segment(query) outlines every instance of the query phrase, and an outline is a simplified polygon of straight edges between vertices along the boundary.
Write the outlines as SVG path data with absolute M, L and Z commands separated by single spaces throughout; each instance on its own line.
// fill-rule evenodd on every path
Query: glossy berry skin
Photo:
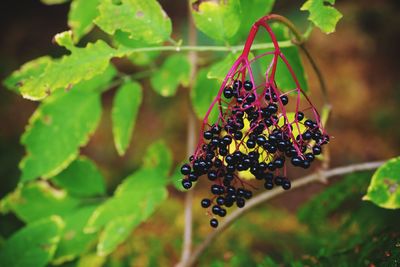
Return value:
M 210 226 L 214 228 L 217 228 L 218 226 L 218 220 L 214 218 L 210 220 Z
M 191 182 L 188 180 L 184 179 L 183 181 L 182 179 L 182 184 L 183 188 L 185 188 L 187 190 L 191 188 L 192 186 L 192 182 Z
M 253 89 L 253 85 L 251 81 L 247 80 L 246 80 L 243 85 L 243 86 L 246 91 L 251 91 L 249 90 Z
M 320 146 L 314 146 L 312 150 L 313 150 L 313 154 L 316 155 L 317 155 L 321 154 L 322 150 Z
M 207 208 L 210 207 L 211 203 L 211 200 L 209 199 L 204 199 L 201 201 L 201 205 L 203 208 Z
M 298 121 L 302 121 L 304 118 L 304 113 L 299 111 L 299 112 L 296 113 L 296 118 Z
M 283 105 L 287 105 L 289 101 L 288 97 L 286 95 L 282 95 L 280 98 L 281 101 Z
M 223 92 L 223 93 L 225 97 L 225 98 L 229 99 L 233 97 L 234 96 L 234 92 L 232 88 L 228 87 L 226 87 Z
M 239 197 L 238 199 L 237 197 L 236 204 L 238 208 L 243 208 L 245 205 L 245 201 L 244 199 Z
M 285 190 L 289 190 L 291 188 L 291 184 L 289 180 L 285 179 L 282 183 L 282 188 Z
M 211 131 L 205 131 L 203 135 L 203 137 L 207 140 L 208 140 L 212 139 L 213 135 Z
M 191 168 L 189 164 L 184 164 L 183 166 L 182 164 L 181 170 L 181 174 L 186 175 L 187 175 L 191 172 Z

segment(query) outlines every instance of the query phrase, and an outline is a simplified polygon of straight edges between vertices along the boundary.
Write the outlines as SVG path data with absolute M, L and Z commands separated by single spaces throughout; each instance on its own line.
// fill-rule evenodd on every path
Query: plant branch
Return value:
M 229 46 L 230 47 L 224 46 L 207 46 L 185 45 L 179 45 L 180 44 L 173 46 L 156 46 L 152 47 L 132 48 L 124 48 L 122 49 L 124 53 L 138 53 L 142 52 L 161 51 L 169 51 L 178 52 L 183 51 L 204 52 L 215 52 L 222 51 L 231 52 L 235 52 L 239 51 L 243 49 L 243 45 Z M 273 43 L 261 43 L 259 44 L 254 44 L 252 47 L 253 50 L 259 50 L 273 48 Z M 278 43 L 280 47 L 290 47 L 294 44 L 290 41 L 282 41 Z
M 183 244 L 181 257 L 181 261 L 176 265 L 181 267 L 181 263 L 187 262 L 190 258 L 192 249 L 193 221 L 193 211 L 192 207 L 193 203 L 193 189 L 185 194 L 185 220 L 183 238 Z M 189 157 L 194 150 L 196 145 L 195 143 L 196 118 L 190 105 L 189 107 L 188 117 L 187 148 L 187 156 Z M 191 66 L 190 77 L 190 81 L 194 81 L 196 75 L 197 69 L 197 63 L 198 59 L 196 51 L 190 51 L 188 55 L 189 61 Z M 190 14 L 190 3 L 189 6 L 189 24 L 188 41 L 190 45 L 195 45 L 197 42 L 197 38 L 196 29 L 192 18 Z M 190 90 L 193 84 L 193 83 L 188 86 Z
M 275 189 L 259 194 L 247 202 L 245 207 L 239 209 L 239 208 L 234 211 L 220 224 L 218 228 L 206 236 L 204 240 L 197 247 L 193 252 L 189 260 L 184 265 L 180 265 L 186 267 L 193 266 L 200 256 L 217 236 L 225 230 L 237 219 L 250 210 L 264 202 L 287 191 L 286 191 L 281 188 L 275 188 Z M 292 182 L 292 190 L 314 182 L 321 182 L 325 183 L 332 177 L 361 171 L 372 170 L 377 168 L 382 165 L 385 161 L 377 161 L 375 162 L 370 162 L 345 166 L 327 170 L 322 170 L 312 174 L 307 175 Z

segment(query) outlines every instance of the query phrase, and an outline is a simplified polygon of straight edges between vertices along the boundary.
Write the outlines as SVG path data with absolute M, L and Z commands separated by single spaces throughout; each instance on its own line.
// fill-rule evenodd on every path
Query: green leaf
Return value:
M 79 200 L 71 197 L 63 190 L 58 190 L 52 187 L 45 181 L 37 181 L 21 184 L 20 184 L 16 190 L 10 194 L 0 202 L 0 211 L 3 213 L 11 211 L 15 213 L 22 221 L 29 223 L 39 219 L 53 215 L 63 216 L 76 209 L 79 204 Z
M 28 225 L 12 235 L 0 252 L 0 265 L 10 267 L 37 267 L 46 266 L 54 254 L 58 244 L 63 227 L 63 221 L 58 216 L 53 216 L 53 217 L 41 220 Z
M 70 55 L 63 56 L 61 59 L 55 60 L 48 64 L 44 71 L 38 76 L 33 76 L 25 81 L 20 88 L 20 91 L 24 97 L 33 100 L 39 100 L 44 98 L 59 89 L 71 89 L 78 83 L 85 80 L 89 80 L 94 77 L 103 73 L 107 68 L 112 57 L 120 55 L 117 51 L 110 47 L 105 42 L 100 40 L 95 43 L 89 43 L 85 48 L 80 48 L 73 46 L 71 32 L 65 32 L 55 36 L 55 38 L 57 43 L 65 47 L 72 52 Z
M 160 69 L 155 72 L 150 79 L 152 87 L 156 92 L 165 97 L 176 95 L 175 94 L 179 85 L 187 86 L 189 82 L 190 68 L 190 64 L 186 56 L 181 54 L 176 54 L 167 58 L 167 59 L 163 64 Z
M 112 110 L 112 117 L 114 142 L 118 153 L 121 157 L 125 153 L 130 143 L 136 120 L 139 108 L 142 101 L 142 89 L 140 85 L 136 82 L 130 80 L 126 80 L 122 86 L 118 90 L 114 98 Z
M 56 176 L 51 179 L 52 183 L 53 183 L 67 192 L 68 194 L 80 197 L 86 197 L 102 195 L 106 193 L 105 180 L 103 176 L 99 170 L 94 162 L 89 159 L 85 157 L 79 157 L 73 162 L 63 171 Z
M 62 4 L 67 2 L 70 0 L 41 0 L 41 2 L 47 5 L 51 5 Z
M 239 28 L 242 14 L 241 15 L 240 0 L 221 0 L 219 1 L 197 1 L 201 3 L 192 3 L 192 7 L 191 9 L 194 21 L 198 29 L 210 37 L 216 40 L 225 41 L 234 35 L 235 35 Z
M 123 242 L 130 232 L 141 222 L 145 221 L 154 211 L 167 197 L 167 192 L 166 187 L 167 179 L 159 169 L 151 169 L 143 168 L 126 178 L 123 183 L 119 185 L 113 197 L 108 200 L 95 211 L 88 223 L 86 229 L 87 232 L 92 232 L 104 227 L 97 249 L 99 255 L 106 255 L 113 251 L 119 244 Z M 121 234 L 121 237 L 114 237 L 115 233 Z
M 129 48 L 137 48 L 150 47 L 155 46 L 144 43 L 144 42 L 129 38 L 129 34 L 121 31 L 117 30 L 114 35 L 113 39 L 116 43 L 120 50 L 127 50 L 128 59 L 134 64 L 140 66 L 145 66 L 150 64 L 160 55 L 160 51 L 136 52 L 129 52 Z
M 205 68 L 200 70 L 199 71 L 195 81 L 194 86 L 191 92 L 191 99 L 192 105 L 196 114 L 198 118 L 202 118 L 205 116 L 208 109 L 212 102 L 218 94 L 218 90 L 220 89 L 220 85 L 218 81 L 214 79 L 207 79 L 207 75 L 209 71 L 209 68 Z M 217 107 L 215 106 L 211 115 L 210 119 L 215 119 L 218 111 Z
M 130 38 L 136 40 L 149 44 L 160 43 L 169 39 L 172 31 L 172 27 L 171 20 L 156 0 L 148 0 L 144 1 L 140 0 L 122 0 L 117 4 L 110 0 L 103 0 L 99 7 L 100 16 L 95 19 L 95 23 L 108 34 L 112 35 L 118 30 L 128 33 Z
M 73 33 L 73 38 L 75 42 L 79 41 L 81 37 L 90 31 L 94 27 L 93 21 L 99 14 L 97 7 L 102 0 L 74 0 L 71 4 L 70 10 L 68 16 L 68 24 L 71 29 Z
M 370 176 L 370 172 L 360 172 L 351 174 L 345 176 L 342 180 L 327 188 L 322 192 L 316 195 L 299 209 L 298 214 L 299 220 L 310 225 L 313 231 L 326 227 L 330 226 L 322 223 L 322 222 L 326 221 L 327 217 L 337 211 L 347 202 L 351 202 L 351 198 L 359 199 L 367 187 L 367 181 Z
M 73 90 L 66 93 L 62 92 L 47 99 L 39 106 L 30 119 L 29 125 L 22 137 L 21 142 L 26 146 L 27 154 L 21 162 L 20 167 L 22 171 L 22 181 L 32 180 L 38 177 L 48 178 L 57 174 L 64 169 L 78 156 L 80 146 L 84 145 L 89 141 L 89 137 L 95 130 L 100 120 L 101 110 L 100 94 L 84 90 L 85 84 L 82 88 Z
M 68 215 L 63 218 L 65 222 L 65 227 L 55 254 L 52 262 L 57 265 L 74 259 L 78 256 L 82 254 L 86 253 L 89 247 L 93 242 L 97 235 L 92 233 L 84 233 L 83 230 L 89 218 L 92 214 L 96 208 L 96 206 L 87 206 L 79 209 Z
M 241 16 L 240 21 L 240 26 L 238 31 L 233 37 L 233 43 L 238 43 L 238 41 L 244 41 L 248 34 L 252 26 L 257 20 L 266 15 L 270 13 L 276 0 L 239 0 L 242 10 L 245 10 L 245 16 Z
M 97 250 L 100 255 L 106 255 L 110 253 L 116 249 L 116 247 L 127 239 L 131 233 L 133 229 L 139 225 L 141 221 L 139 216 L 132 215 L 130 216 L 118 217 L 106 225 L 100 236 L 98 245 Z
M 165 141 L 158 141 L 154 143 L 147 149 L 147 150 L 144 156 L 143 164 L 143 168 L 153 169 L 157 169 L 164 177 L 168 174 L 172 164 L 172 154 L 169 149 L 164 142 Z
M 368 189 L 367 195 L 362 199 L 371 201 L 377 205 L 383 208 L 390 209 L 396 209 L 400 208 L 400 157 L 389 160 L 376 170 L 373 176 Z
M 289 63 L 293 70 L 296 76 L 303 91 L 306 92 L 308 91 L 308 86 L 307 79 L 300 56 L 299 49 L 294 46 L 292 47 L 287 47 L 281 48 L 281 51 Z M 275 77 L 275 80 L 279 89 L 283 91 L 288 91 L 297 88 L 296 84 L 292 77 L 290 72 L 285 63 L 282 59 L 278 59 Z M 267 68 L 272 60 L 273 55 L 267 55 L 257 59 L 258 66 L 253 69 L 258 77 L 264 77 Z
M 336 9 L 332 6 L 335 2 L 335 0 L 307 0 L 300 9 L 303 11 L 309 11 L 310 14 L 308 19 L 311 21 L 324 32 L 328 34 L 334 32 L 336 27 L 337 22 L 342 18 L 342 14 Z
M 11 75 L 4 80 L 3 83 L 8 89 L 12 90 L 16 90 L 24 84 L 26 80 L 33 79 L 31 78 L 37 77 L 42 74 L 47 66 L 51 63 L 52 59 L 47 56 L 43 56 L 28 62 L 21 66 L 19 70 L 14 71 Z
M 240 54 L 241 53 L 228 53 L 223 59 L 218 61 L 211 66 L 207 74 L 207 78 L 210 79 L 215 79 L 219 81 L 217 82 L 223 82 L 230 69 Z

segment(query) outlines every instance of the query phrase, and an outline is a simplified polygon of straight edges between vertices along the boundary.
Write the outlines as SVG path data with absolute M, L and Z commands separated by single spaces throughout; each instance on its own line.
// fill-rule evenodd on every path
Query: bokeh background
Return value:
M 335 5 L 344 15 L 334 34 L 326 35 L 315 29 L 306 45 L 319 65 L 327 84 L 332 109 L 327 128 L 333 137 L 330 147 L 331 166 L 338 166 L 361 162 L 387 159 L 400 154 L 400 0 L 358 0 L 350 1 L 338 0 Z M 249 213 L 219 238 L 202 259 L 201 264 L 220 266 L 248 266 L 265 261 L 265 257 L 270 256 L 278 262 L 290 257 L 312 261 L 312 251 L 319 251 L 312 240 L 318 235 L 298 213 L 304 205 L 325 189 L 326 185 L 315 184 L 284 194 Z M 131 145 L 126 155 L 122 158 L 117 155 L 112 139 L 110 113 L 113 91 L 107 92 L 103 98 L 104 111 L 100 125 L 90 142 L 82 151 L 96 162 L 106 177 L 109 193 L 128 174 L 139 166 L 146 147 L 156 139 L 163 138 L 172 150 L 176 164 L 186 157 L 186 121 L 190 106 L 187 89 L 180 88 L 176 97 L 162 98 L 151 90 L 147 79 L 142 79 L 145 94 Z M 4 78 L 26 61 L 47 54 L 57 57 L 65 51 L 51 42 L 54 35 L 67 29 L 67 19 L 68 5 L 46 6 L 35 0 L 24 1 L 2 0 L 0 14 L 0 80 Z M 156 213 L 153 218 L 136 229 L 131 238 L 113 254 L 109 262 L 110 266 L 169 266 L 179 260 L 183 222 L 183 202 L 184 194 L 171 187 L 169 198 Z M 24 153 L 24 149 L 19 143 L 19 139 L 30 116 L 38 104 L 27 100 L 1 86 L 0 94 L 0 198 L 15 188 L 19 178 L 18 164 Z M 174 33 L 177 38 L 184 38 L 188 20 L 186 6 L 181 1 L 161 0 L 161 4 L 174 22 Z M 354 198 L 333 210 L 332 214 L 326 216 L 334 226 L 341 226 L 344 220 L 336 210 L 343 209 L 349 212 L 360 210 L 360 206 L 367 205 L 367 213 L 382 212 L 369 203 L 361 203 L 360 192 L 355 190 Z M 195 243 L 210 231 L 206 217 L 198 204 L 206 188 L 206 184 L 196 188 L 194 214 Z M 298 11 L 302 1 L 277 1 L 273 12 L 287 16 L 299 24 L 300 28 L 306 23 L 306 13 Z M 7 237 L 23 224 L 11 215 L 1 215 L 0 220 L 0 235 Z M 304 60 L 313 99 L 321 105 L 318 82 L 309 64 Z M 116 62 L 118 68 L 129 74 L 138 70 L 121 62 Z M 383 215 L 392 220 L 400 217 L 395 212 L 386 211 Z M 387 250 L 375 251 L 379 259 L 384 260 Z M 210 41 L 199 33 L 199 44 L 205 44 Z M 299 171 L 290 173 L 291 177 L 298 177 L 307 172 Z M 370 176 L 364 175 L 360 184 L 365 187 Z M 332 180 L 331 185 L 343 182 L 343 176 Z M 398 239 L 399 230 L 388 240 Z M 199 59 L 208 58 L 208 54 L 202 53 Z M 318 213 L 318 201 L 314 207 Z

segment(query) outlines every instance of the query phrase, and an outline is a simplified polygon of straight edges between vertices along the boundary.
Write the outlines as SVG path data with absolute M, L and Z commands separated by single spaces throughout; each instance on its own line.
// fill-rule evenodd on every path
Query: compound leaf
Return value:
M 8 239 L 0 252 L 0 265 L 10 267 L 37 267 L 46 266 L 53 256 L 59 242 L 64 225 L 63 221 L 58 216 L 52 216 L 52 217 L 37 221 L 31 224 L 29 224 L 14 234 Z
M 93 21 L 99 14 L 97 7 L 101 1 L 99 0 L 74 0 L 71 4 L 70 10 L 68 16 L 68 24 L 72 31 L 73 35 L 74 41 L 79 41 L 81 37 L 90 31 L 94 27 Z
M 242 40 L 246 38 L 254 22 L 261 18 L 263 16 L 270 13 L 276 0 L 239 0 L 242 11 L 242 13 L 244 9 L 245 15 L 240 17 L 240 25 L 239 29 L 235 35 L 234 35 L 233 39 L 237 42 L 236 40 Z
M 0 211 L 3 213 L 11 211 L 15 213 L 22 221 L 29 223 L 48 216 L 55 215 L 63 216 L 76 209 L 79 204 L 79 200 L 68 195 L 65 191 L 56 189 L 52 187 L 45 181 L 37 181 L 33 182 L 20 184 L 16 190 L 10 194 L 0 202 Z
M 95 19 L 95 23 L 108 34 L 112 35 L 118 30 L 128 33 L 130 38 L 136 40 L 151 44 L 162 42 L 169 39 L 172 31 L 172 25 L 170 19 L 156 0 L 148 0 L 144 1 L 140 0 L 121 0 L 118 4 L 111 0 L 104 0 L 99 6 L 100 15 Z
M 55 39 L 57 43 L 65 47 L 72 52 L 70 55 L 66 55 L 59 59 L 51 61 L 41 73 L 37 76 L 33 76 L 26 80 L 19 89 L 23 97 L 33 100 L 39 100 L 62 88 L 67 89 L 73 88 L 76 84 L 82 81 L 89 80 L 94 77 L 103 73 L 107 68 L 112 57 L 121 55 L 103 41 L 100 40 L 95 43 L 89 43 L 85 48 L 80 48 L 73 46 L 72 39 L 72 34 L 70 31 L 56 35 Z
M 56 185 L 60 187 L 71 195 L 79 197 L 88 197 L 92 196 L 105 195 L 106 189 L 103 175 L 101 173 L 98 169 L 95 163 L 89 159 L 81 156 L 71 163 L 67 168 L 57 175 L 50 180 Z
M 22 171 L 22 181 L 32 180 L 38 177 L 48 178 L 57 174 L 69 165 L 77 156 L 79 152 L 79 147 L 85 145 L 88 141 L 90 136 L 96 129 L 100 119 L 101 109 L 100 94 L 83 89 L 87 86 L 82 84 L 82 88 L 78 88 L 66 93 L 62 92 L 47 99 L 39 106 L 30 119 L 29 125 L 22 137 L 21 142 L 26 146 L 27 154 L 20 163 L 20 167 Z
M 186 86 L 188 85 L 190 72 L 190 65 L 187 57 L 181 54 L 176 54 L 168 57 L 159 70 L 155 72 L 152 76 L 150 80 L 153 88 L 156 92 L 165 97 L 172 96 L 176 93 L 179 84 Z
M 147 149 L 147 150 L 144 156 L 143 164 L 143 168 L 154 169 L 155 169 L 159 170 L 162 175 L 165 176 L 168 174 L 172 164 L 172 155 L 169 149 L 164 142 L 165 141 L 158 141 L 154 143 Z
M 207 112 L 211 102 L 212 102 L 217 95 L 220 87 L 220 83 L 216 80 L 207 78 L 207 74 L 209 73 L 209 67 L 204 69 L 200 69 L 198 73 L 195 81 L 194 86 L 191 92 L 191 99 L 192 105 L 196 114 L 198 118 L 203 118 Z M 214 108 L 212 112 L 210 118 L 212 122 L 217 115 L 218 109 Z
M 362 199 L 371 201 L 381 207 L 388 209 L 396 209 L 400 208 L 400 157 L 389 160 L 377 169 L 372 178 L 370 184 L 368 188 L 367 195 Z
M 21 66 L 19 70 L 14 71 L 11 75 L 6 78 L 3 83 L 8 89 L 17 91 L 16 90 L 25 83 L 25 81 L 39 76 L 43 73 L 47 66 L 51 63 L 52 59 L 47 56 L 43 56 L 28 62 Z
M 74 259 L 78 256 L 86 252 L 91 243 L 93 242 L 97 235 L 93 233 L 84 233 L 83 230 L 89 218 L 95 210 L 96 206 L 85 206 L 78 209 L 64 217 L 65 227 L 55 254 L 52 262 L 57 265 L 67 261 L 70 261 Z
M 304 11 L 309 11 L 310 14 L 308 19 L 311 21 L 324 32 L 328 34 L 334 32 L 337 22 L 341 19 L 342 15 L 339 11 L 332 6 L 335 2 L 335 0 L 307 0 L 300 9 Z
M 122 156 L 126 151 L 128 147 L 131 140 L 132 134 L 140 105 L 142 101 L 142 89 L 139 83 L 130 80 L 126 80 L 122 86 L 118 90 L 114 98 L 112 110 L 112 117 L 114 142 L 117 150 L 118 154 Z
M 225 41 L 234 35 L 238 30 L 240 25 L 241 17 L 240 0 L 226 0 L 224 1 L 199 1 L 192 3 L 192 7 L 191 9 L 194 21 L 198 29 L 213 39 L 221 41 Z

